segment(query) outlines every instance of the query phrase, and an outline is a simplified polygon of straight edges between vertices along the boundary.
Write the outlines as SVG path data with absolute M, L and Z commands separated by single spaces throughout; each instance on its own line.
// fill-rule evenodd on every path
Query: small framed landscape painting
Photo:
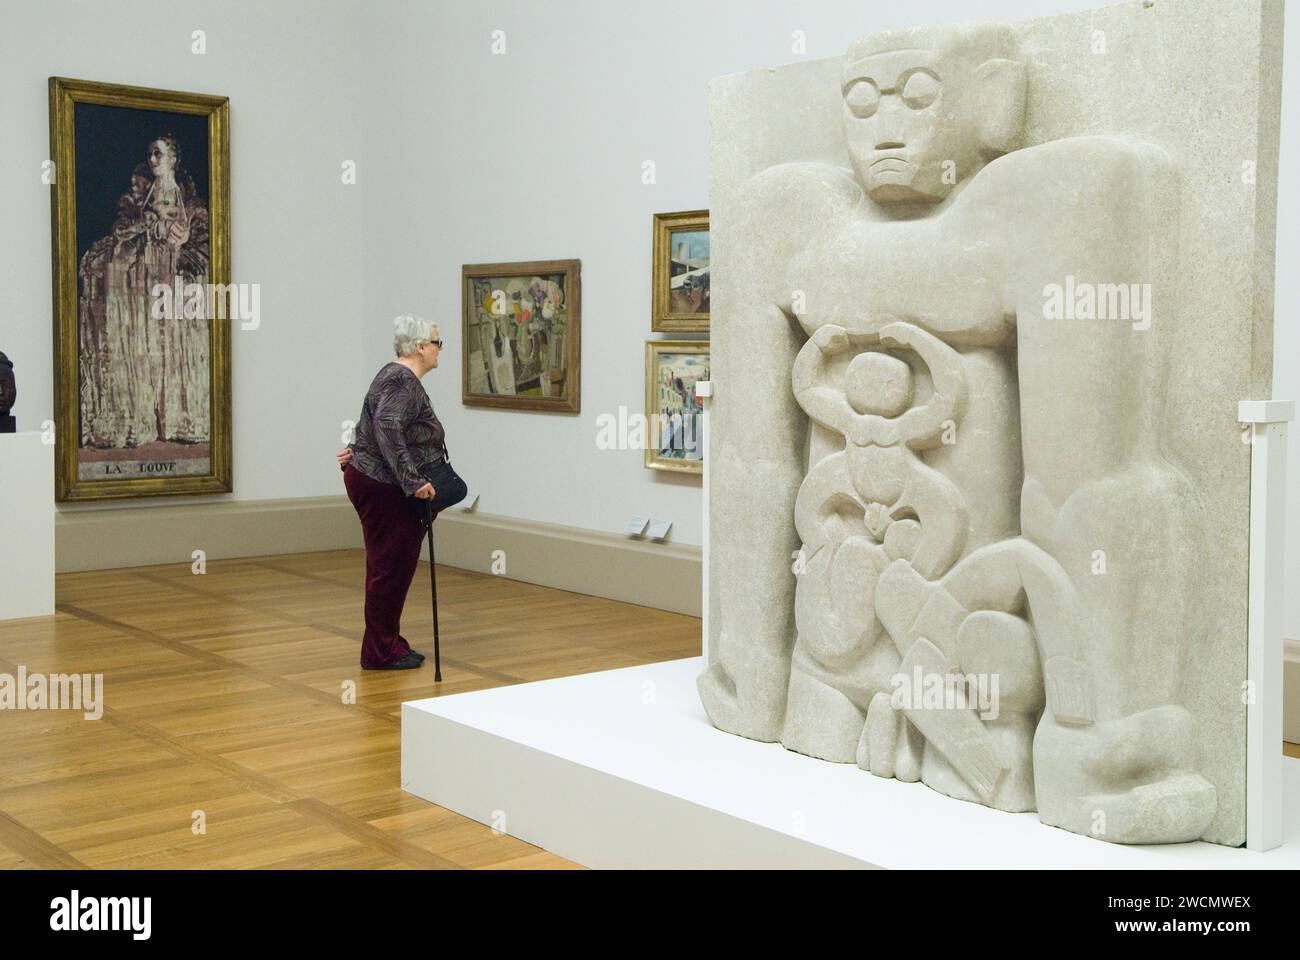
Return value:
M 652 306 L 652 332 L 705 332 L 709 331 L 710 272 L 709 214 L 707 210 L 655 214 L 653 223 Z
M 580 263 L 579 259 L 468 265 L 462 267 L 463 324 L 462 329 L 462 403 L 471 406 L 578 413 L 580 409 Z
M 709 379 L 710 352 L 708 341 L 647 341 L 646 346 L 646 372 L 645 381 L 647 429 L 645 464 L 648 468 L 699 474 L 703 474 L 703 408 L 695 393 L 695 383 Z
M 57 78 L 49 80 L 53 241 L 56 470 L 56 500 L 75 501 L 232 491 L 230 317 L 225 304 L 241 298 L 230 282 L 229 197 L 229 100 L 223 97 Z

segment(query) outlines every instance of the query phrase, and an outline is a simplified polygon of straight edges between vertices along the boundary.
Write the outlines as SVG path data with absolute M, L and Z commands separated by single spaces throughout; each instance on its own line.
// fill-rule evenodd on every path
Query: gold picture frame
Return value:
M 654 214 L 653 218 L 652 299 L 652 331 L 672 333 L 689 332 L 708 332 L 709 325 L 709 210 Z
M 199 288 L 207 305 L 214 285 L 227 292 L 230 283 L 229 98 L 53 77 L 49 79 L 52 191 L 56 500 L 61 502 L 222 493 L 232 491 L 230 324 L 201 310 L 194 316 L 172 314 L 155 280 L 174 268 L 177 306 L 185 290 Z
M 570 259 L 462 265 L 462 403 L 467 406 L 568 413 L 581 412 L 581 260 Z
M 702 407 L 694 391 L 694 384 L 709 377 L 710 343 L 704 340 L 653 341 L 646 341 L 645 404 L 646 426 L 645 467 L 652 469 L 703 475 L 703 424 Z

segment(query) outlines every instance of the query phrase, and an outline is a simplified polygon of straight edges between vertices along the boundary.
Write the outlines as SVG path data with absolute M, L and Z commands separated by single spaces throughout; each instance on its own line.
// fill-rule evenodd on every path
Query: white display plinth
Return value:
M 0 620 L 53 615 L 55 599 L 54 498 L 54 444 L 43 442 L 43 435 L 37 431 L 0 435 L 0 527 L 3 531 L 3 547 L 0 551 Z
M 709 725 L 694 686 L 704 661 L 695 658 L 403 703 L 402 711 L 402 787 L 409 792 L 584 865 L 601 868 L 810 867 L 969 868 L 1298 868 L 1300 859 L 1300 760 L 1285 759 L 1284 846 L 1264 853 L 1200 842 L 1158 846 L 1120 846 L 1047 827 L 1033 814 L 1009 814 L 942 796 L 924 785 L 877 778 L 850 765 L 829 763 L 721 732 Z
M 1283 737 L 1284 690 L 1284 648 L 1286 540 L 1286 446 L 1288 422 L 1294 418 L 1294 401 L 1246 401 L 1239 404 L 1239 422 L 1251 424 L 1251 463 L 1249 599 L 1246 702 L 1247 706 L 1247 847 L 1257 850 L 1270 850 L 1283 842 L 1283 772 L 1275 744 Z

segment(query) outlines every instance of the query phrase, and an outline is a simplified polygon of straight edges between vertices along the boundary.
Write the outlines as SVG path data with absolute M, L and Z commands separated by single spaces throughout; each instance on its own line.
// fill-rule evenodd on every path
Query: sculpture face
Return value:
M 1023 106 L 1023 74 L 1019 64 L 998 58 L 1000 40 L 996 32 L 958 29 L 932 33 L 912 32 L 874 47 L 851 47 L 842 76 L 842 119 L 852 165 L 859 181 L 872 200 L 881 204 L 908 202 L 936 203 L 947 197 L 959 181 L 971 178 L 991 157 L 1005 151 L 1019 129 Z

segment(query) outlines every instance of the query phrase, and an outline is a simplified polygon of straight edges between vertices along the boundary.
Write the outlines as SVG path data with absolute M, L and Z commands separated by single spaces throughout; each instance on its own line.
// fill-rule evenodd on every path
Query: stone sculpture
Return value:
M 4 353 L 0 351 L 0 433 L 16 433 L 16 419 L 10 414 L 16 399 L 16 384 L 13 371 L 13 364 Z
M 1064 42 L 1050 30 L 991 24 L 912 29 L 872 35 L 853 43 L 838 66 L 839 137 L 821 134 L 823 160 L 781 161 L 777 138 L 738 132 L 757 115 L 736 105 L 742 93 L 756 102 L 778 82 L 769 77 L 714 85 L 714 240 L 720 277 L 714 313 L 715 403 L 710 665 L 698 684 L 710 720 L 722 729 L 1008 811 L 1037 811 L 1043 822 L 1115 842 L 1241 841 L 1241 715 L 1231 702 L 1244 673 L 1244 524 L 1225 538 L 1221 502 L 1242 519 L 1241 459 L 1227 431 L 1210 459 L 1226 467 L 1210 482 L 1172 444 L 1180 385 L 1170 388 L 1170 360 L 1189 362 L 1186 278 L 1189 259 L 1185 179 L 1203 170 L 1147 134 L 1155 123 L 1053 138 L 1044 134 L 1063 94 L 1049 70 L 1042 101 L 1032 99 L 1033 65 Z M 967 681 L 938 707 L 908 687 L 938 677 Z M 1260 29 L 1273 8 L 1265 2 L 1223 44 Z M 1203 554 L 1217 537 L 1239 569 L 1208 565 Z M 1236 356 L 1255 384 L 1268 379 L 1257 353 Z M 1111 19 L 1149 37 L 1136 4 Z M 778 94 L 798 103 L 807 82 L 799 76 Z M 1241 614 L 1238 636 L 1215 636 L 1214 627 Z M 773 160 L 739 165 L 748 144 Z M 1222 665 L 1221 690 L 1198 673 Z M 761 520 L 744 511 L 757 495 L 766 506 Z M 1252 81 L 1267 93 L 1278 77 L 1264 72 Z M 1041 112 L 1030 138 L 1030 103 Z M 1171 15 L 1197 15 L 1195 2 Z

